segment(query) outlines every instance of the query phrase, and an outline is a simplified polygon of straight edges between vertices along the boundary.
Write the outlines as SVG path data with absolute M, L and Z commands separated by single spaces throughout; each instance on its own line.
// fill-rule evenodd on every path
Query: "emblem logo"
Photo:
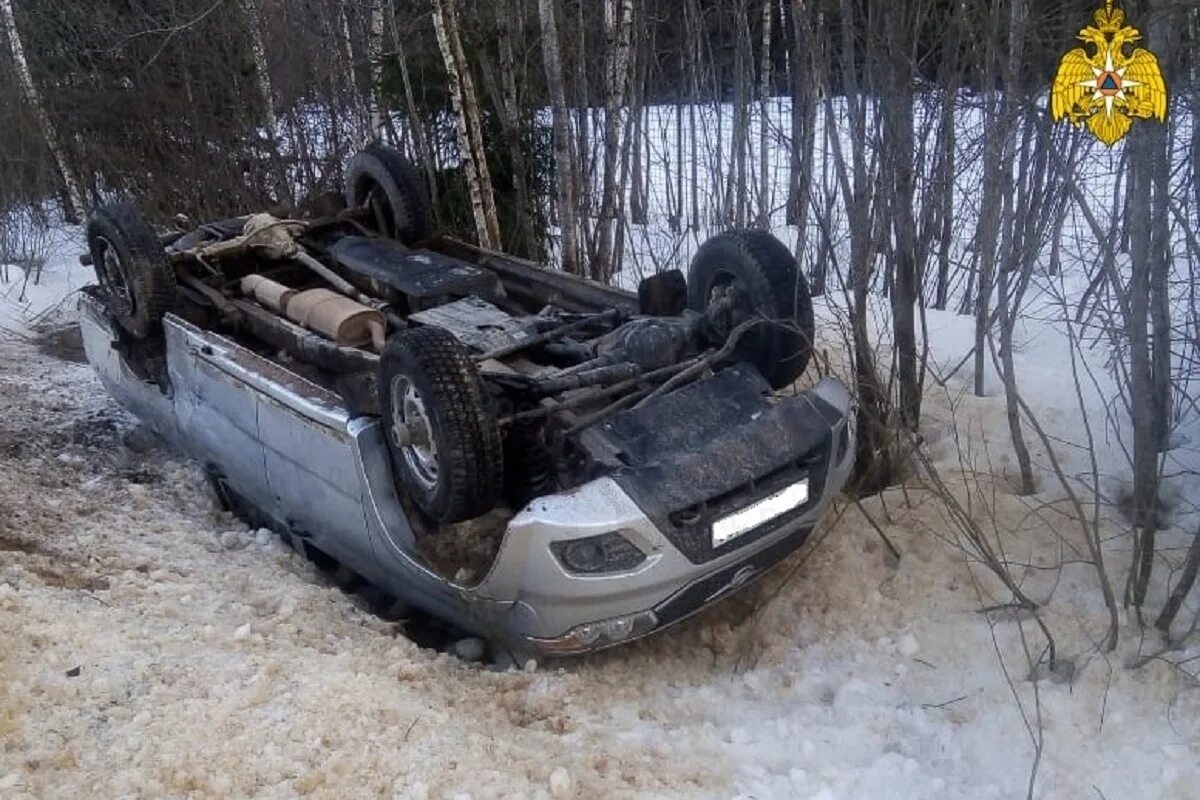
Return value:
M 1156 56 L 1145 48 L 1136 48 L 1126 57 L 1126 47 L 1143 38 L 1138 30 L 1125 24 L 1125 14 L 1121 9 L 1113 7 L 1113 0 L 1106 0 L 1105 7 L 1093 13 L 1094 25 L 1083 28 L 1078 35 L 1079 39 L 1095 47 L 1095 54 L 1089 55 L 1083 47 L 1071 50 L 1061 60 L 1051 91 L 1051 114 L 1055 123 L 1064 119 L 1078 127 L 1086 126 L 1101 142 L 1110 147 L 1125 136 L 1132 126 L 1134 118 L 1165 120 L 1168 106 L 1167 90 Z

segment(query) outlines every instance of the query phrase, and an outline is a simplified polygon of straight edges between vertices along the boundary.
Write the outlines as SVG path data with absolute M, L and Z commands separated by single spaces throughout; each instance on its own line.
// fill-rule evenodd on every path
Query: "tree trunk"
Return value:
M 478 100 L 460 36 L 456 0 L 434 0 L 434 26 L 449 78 L 450 93 L 455 112 L 459 146 L 466 175 L 479 244 L 486 249 L 499 249 L 501 241 L 490 173 L 487 162 L 487 152 L 483 142 Z
M 339 5 L 338 14 L 338 31 L 341 42 L 341 46 L 345 48 L 348 68 L 347 72 L 352 98 L 354 117 L 356 121 L 357 139 L 360 146 L 370 141 L 371 137 L 371 129 L 369 113 L 365 106 L 370 104 L 364 102 L 366 96 L 361 90 L 357 66 L 355 60 L 353 41 L 346 4 L 346 0 L 342 0 Z
M 1182 573 L 1155 622 L 1155 627 L 1165 634 L 1169 633 L 1172 624 L 1187 596 L 1195 584 L 1200 567 L 1200 529 L 1192 533 L 1193 538 L 1190 544 Z
M 978 233 L 976 239 L 978 249 L 975 309 L 974 392 L 977 397 L 985 397 L 986 389 L 987 338 L 990 334 L 992 320 L 991 299 L 994 287 L 996 256 L 1002 212 L 1003 176 L 1009 165 L 1003 162 L 1003 150 L 1006 137 L 1007 116 L 997 108 L 999 100 L 993 83 L 984 94 L 986 132 L 984 137 L 983 185 Z M 986 74 L 997 75 L 997 42 L 999 38 L 999 7 L 993 5 L 990 18 L 991 27 L 986 46 Z
M 734 56 L 734 104 L 731 135 L 731 150 L 732 168 L 726 196 L 726 213 L 733 216 L 728 221 L 738 228 L 746 228 L 747 212 L 747 152 L 749 145 L 749 106 L 752 97 L 751 84 L 752 45 L 749 28 L 747 0 L 738 0 L 735 7 L 736 42 Z
M 41 94 L 33 80 L 26 56 L 23 43 L 16 23 L 13 0 L 0 0 L 0 13 L 21 89 L 42 130 L 43 137 L 59 171 L 66 189 L 64 216 L 68 221 L 77 220 L 86 208 L 81 186 L 72 168 L 56 128 L 47 111 Z
M 402 81 L 409 129 L 424 169 L 430 194 L 431 207 L 436 211 L 439 205 L 439 195 L 436 177 L 436 163 L 434 153 L 427 136 L 425 125 L 416 104 L 406 53 L 399 31 L 395 16 L 390 13 L 393 40 L 396 50 L 396 57 Z
M 542 35 L 542 47 L 553 119 L 553 143 L 560 228 L 562 232 L 562 266 L 565 271 L 575 274 L 583 274 L 579 245 L 578 200 L 574 177 L 575 162 L 574 145 L 567 105 L 558 35 L 558 28 L 555 18 L 555 0 L 539 0 L 539 17 Z
M 905 30 L 900 20 L 892 19 L 880 35 L 887 41 L 884 57 L 886 74 L 881 77 L 880 84 L 885 87 L 879 100 L 884 118 L 882 147 L 890 176 L 887 187 L 891 194 L 889 204 L 894 244 L 894 283 L 890 294 L 893 322 L 893 336 L 899 382 L 899 409 L 901 424 L 915 432 L 919 425 L 921 394 L 917 364 L 915 307 L 919 293 L 918 284 L 917 241 L 914 201 L 915 189 L 914 170 L 915 146 L 913 108 L 914 100 L 914 61 L 909 52 L 913 32 Z
M 1012 147 L 1010 136 L 1001 158 L 1003 177 L 1001 181 L 1003 197 L 1001 215 L 1002 240 L 1000 250 L 1004 262 L 1000 266 L 997 299 L 1001 337 L 1000 353 L 1001 373 L 1005 393 L 1007 418 L 1020 474 L 1019 495 L 1031 495 L 1036 489 L 1029 451 L 1023 434 L 1016 373 L 1013 357 L 1013 337 L 1019 300 L 1010 296 L 1009 277 L 1014 270 L 1019 269 L 1020 295 L 1033 265 L 1022 257 L 1029 226 L 1023 226 L 1019 237 L 1014 222 L 1014 192 L 1011 182 Z M 1008 35 L 1009 48 L 1005 79 L 1003 106 L 1004 119 L 1011 120 L 1018 111 L 1012 97 L 1016 91 L 1025 38 L 1025 0 L 1011 0 Z M 1016 160 L 1022 178 L 1018 182 L 1018 190 L 1030 188 L 1031 158 L 1028 150 L 1034 140 L 1034 116 L 1026 114 L 1020 155 Z M 1033 191 L 1023 192 L 1023 203 L 1027 208 L 1036 201 Z M 1004 130 L 1010 130 L 1013 123 L 1005 123 Z
M 849 164 L 844 156 L 840 136 L 833 132 L 829 138 L 847 211 L 850 234 L 849 289 L 851 296 L 849 319 L 852 337 L 854 370 L 858 401 L 858 433 L 855 470 L 859 491 L 879 491 L 892 479 L 892 453 L 889 426 L 888 396 L 880 381 L 875 362 L 870 331 L 868 302 L 872 274 L 876 209 L 872 187 L 872 169 L 866 160 L 869 150 L 867 112 L 869 104 L 859 87 L 856 59 L 857 51 L 853 26 L 856 15 L 853 0 L 839 0 L 842 23 L 841 52 L 841 78 L 845 97 L 850 155 Z M 823 105 L 827 121 L 836 119 L 832 99 L 828 94 Z
M 1165 127 L 1153 124 L 1135 126 L 1129 135 L 1129 205 L 1124 218 L 1140 221 L 1129 226 L 1130 269 L 1128 318 L 1130 406 L 1134 436 L 1132 510 L 1135 530 L 1134 553 L 1134 572 L 1125 601 L 1140 609 L 1148 593 L 1155 557 L 1160 475 L 1158 455 L 1165 439 L 1163 416 L 1169 416 L 1170 394 L 1170 336 L 1169 303 L 1166 295 L 1169 276 L 1169 230 L 1167 226 L 1169 167 Z M 1146 11 L 1149 24 L 1148 36 L 1153 37 L 1162 63 L 1169 65 L 1171 57 L 1167 34 L 1170 24 L 1166 2 L 1151 0 Z M 1153 215 L 1161 210 L 1165 216 L 1157 221 Z M 1147 325 L 1153 324 L 1153 333 L 1148 336 Z
M 818 74 L 815 65 L 820 56 L 812 49 L 815 44 L 806 0 L 791 0 L 792 45 L 789 49 L 789 61 L 791 96 L 791 135 L 792 139 L 787 222 L 798 227 L 797 258 L 803 259 L 807 241 L 807 229 L 812 183 L 813 149 L 815 142 L 816 96 Z
M 701 225 L 699 197 L 700 186 L 699 179 L 699 149 L 697 145 L 697 110 L 700 103 L 699 72 L 700 46 L 699 17 L 698 0 L 686 0 L 685 10 L 687 67 L 689 106 L 690 160 L 691 218 L 688 228 Z
M 496 6 L 497 38 L 500 62 L 501 116 L 509 149 L 512 170 L 519 238 L 519 244 L 515 252 L 536 258 L 537 236 L 531 212 L 531 196 L 528 184 L 528 165 L 521 136 L 521 112 L 518 95 L 515 62 L 511 41 L 514 35 L 510 14 L 512 7 L 498 2 Z
M 761 14 L 762 22 L 762 48 L 760 57 L 759 106 L 759 149 L 758 212 L 756 216 L 756 226 L 763 229 L 769 229 L 773 195 L 770 180 L 770 150 L 769 127 L 772 81 L 771 38 L 772 34 L 773 4 L 774 0 L 764 0 Z
M 622 165 L 618 196 L 623 200 L 618 204 L 623 207 L 625 188 L 629 184 L 630 210 L 630 219 L 634 224 L 644 225 L 648 223 L 648 197 L 653 165 L 651 157 L 648 110 L 646 104 L 646 88 L 648 84 L 652 47 L 649 43 L 643 14 L 635 18 L 634 43 L 630 63 L 632 86 L 629 91 L 628 112 L 633 118 L 632 130 L 626 135 L 633 139 L 623 147 L 623 153 L 632 149 L 632 165 Z M 616 270 L 620 271 L 623 252 L 619 245 L 616 251 Z
M 383 0 L 371 0 L 369 11 L 369 25 L 367 43 L 367 55 L 369 62 L 370 85 L 368 94 L 369 100 L 369 121 L 372 141 L 380 140 L 386 123 L 382 97 L 383 67 L 382 55 L 384 32 L 384 15 Z
M 278 143 L 278 120 L 274 106 L 274 94 L 270 76 L 263 35 L 266 27 L 260 0 L 243 0 L 243 4 L 255 67 L 255 80 L 264 110 L 262 123 L 266 130 L 266 137 L 276 181 L 276 201 L 291 204 L 294 200 L 283 163 Z
M 592 265 L 592 277 L 605 283 L 613 272 L 613 249 L 616 230 L 619 183 L 619 163 L 626 91 L 629 81 L 629 65 L 633 10 L 633 0 L 604 0 L 605 44 L 604 175 L 599 220 L 597 256 Z

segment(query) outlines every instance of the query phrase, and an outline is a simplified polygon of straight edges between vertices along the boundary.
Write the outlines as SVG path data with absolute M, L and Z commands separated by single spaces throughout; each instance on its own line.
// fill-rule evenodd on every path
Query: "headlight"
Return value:
M 550 547 L 557 559 L 571 572 L 582 574 L 600 574 L 627 571 L 639 566 L 648 556 L 618 532 L 610 532 L 600 535 L 577 539 L 551 542 Z

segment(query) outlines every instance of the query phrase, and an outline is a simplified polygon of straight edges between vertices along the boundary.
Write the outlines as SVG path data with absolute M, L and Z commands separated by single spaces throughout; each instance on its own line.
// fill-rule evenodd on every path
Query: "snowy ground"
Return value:
M 1002 398 L 961 398 L 965 374 L 928 398 L 927 435 L 946 476 L 962 479 L 949 431 L 951 418 L 989 444 L 995 464 L 975 478 L 1031 563 L 1022 578 L 1028 591 L 1052 598 L 1046 614 L 1075 673 L 1031 683 L 1021 641 L 1039 642 L 1030 621 L 979 613 L 994 601 L 986 574 L 968 568 L 937 502 L 913 485 L 834 513 L 815 543 L 763 584 L 666 634 L 606 654 L 523 672 L 493 673 L 417 647 L 395 626 L 368 613 L 268 535 L 259 536 L 217 510 L 195 466 L 155 447 L 103 393 L 67 336 L 42 336 L 6 305 L 23 334 L 0 342 L 0 797 L 504 797 L 1003 798 L 1024 796 L 1040 739 L 1036 797 L 1191 798 L 1200 777 L 1200 694 L 1183 670 L 1159 659 L 1129 670 L 1130 658 L 1156 649 L 1126 620 L 1117 652 L 1100 656 L 1093 638 L 1105 616 L 1091 571 L 1081 564 L 1051 571 L 1039 566 L 1042 554 L 1075 545 L 1056 493 L 1018 499 L 990 472 L 1003 472 L 1005 446 Z M 1079 412 L 1054 391 L 1036 393 L 1050 429 L 1074 436 Z M 961 322 L 944 314 L 931 321 L 950 360 Z M 87 273 L 52 263 L 45 280 L 65 293 Z M 1026 356 L 1042 366 L 1038 386 L 1062 383 L 1065 364 L 1035 358 L 1044 342 Z M 893 565 L 865 513 L 903 552 Z M 1119 562 L 1123 541 L 1114 537 L 1110 556 Z M 1195 646 L 1171 659 L 1200 658 Z

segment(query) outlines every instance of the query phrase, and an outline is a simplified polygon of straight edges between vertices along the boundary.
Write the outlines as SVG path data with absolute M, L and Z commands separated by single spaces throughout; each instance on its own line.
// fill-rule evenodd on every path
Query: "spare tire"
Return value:
M 352 209 L 364 207 L 371 211 L 378 231 L 383 235 L 410 246 L 427 239 L 432 235 L 432 217 L 428 189 L 421 172 L 398 151 L 382 145 L 371 145 L 354 156 L 347 167 L 345 178 L 346 201 Z
M 690 266 L 688 280 L 688 306 L 703 313 L 713 300 L 732 289 L 736 305 L 717 334 L 724 337 L 739 322 L 757 314 L 769 321 L 748 330 L 740 339 L 736 352 L 740 359 L 754 364 L 774 388 L 786 387 L 804 372 L 811 358 L 815 329 L 812 303 L 807 282 L 790 250 L 769 232 L 758 230 L 735 230 L 712 237 L 700 247 Z
M 119 325 L 135 338 L 146 339 L 157 333 L 164 315 L 175 307 L 177 292 L 176 277 L 158 237 L 135 206 L 126 202 L 99 208 L 90 219 L 87 226 L 87 241 L 93 265 L 109 312 Z
M 378 392 L 387 442 L 396 477 L 418 508 L 438 523 L 451 523 L 473 518 L 492 510 L 501 496 L 503 473 L 502 442 L 484 385 L 469 352 L 451 333 L 437 328 L 422 327 L 403 330 L 390 338 L 382 351 Z

